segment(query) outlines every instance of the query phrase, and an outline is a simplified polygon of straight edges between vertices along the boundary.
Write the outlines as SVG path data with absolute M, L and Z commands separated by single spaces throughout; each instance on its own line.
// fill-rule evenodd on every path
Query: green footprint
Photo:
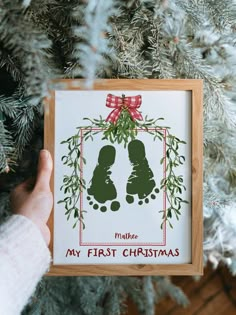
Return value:
M 105 205 L 108 201 L 112 201 L 109 208 L 113 211 L 117 211 L 120 207 L 120 202 L 113 200 L 117 198 L 117 192 L 113 182 L 110 177 L 111 173 L 110 169 L 113 164 L 115 160 L 116 152 L 114 147 L 110 145 L 105 145 L 107 146 L 102 147 L 99 153 L 98 159 L 98 163 L 94 170 L 90 188 L 86 189 L 88 194 L 87 199 L 89 203 L 93 208 L 95 210 L 99 209 L 99 204 L 105 204 L 100 207 L 100 211 L 105 212 L 107 211 L 107 205 Z
M 148 161 L 146 157 L 145 148 L 143 142 L 139 140 L 133 140 L 128 144 L 129 159 L 133 167 L 131 175 L 129 176 L 126 188 L 127 195 L 126 196 L 126 201 L 130 204 L 134 202 L 134 196 L 137 195 L 139 199 L 138 204 L 141 205 L 144 203 L 149 203 L 150 199 L 156 199 L 156 193 L 159 193 L 159 189 L 156 188 L 156 184 L 154 178 L 154 174 L 149 166 Z

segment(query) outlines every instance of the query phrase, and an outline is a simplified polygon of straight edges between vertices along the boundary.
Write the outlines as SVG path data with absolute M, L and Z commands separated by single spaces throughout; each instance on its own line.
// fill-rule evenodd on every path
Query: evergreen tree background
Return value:
M 204 80 L 204 262 L 210 261 L 215 269 L 220 262 L 228 266 L 232 273 L 236 274 L 236 138 L 235 128 L 236 118 L 235 112 L 236 90 L 236 2 L 232 0 L 72 0 L 0 0 L 0 187 L 0 222 L 10 215 L 9 194 L 13 187 L 36 172 L 38 152 L 43 146 L 43 112 L 42 99 L 47 96 L 50 78 L 86 78 L 86 86 L 92 86 L 94 78 L 200 78 Z M 44 279 L 40 284 L 31 302 L 24 310 L 24 314 L 111 315 L 121 314 L 126 296 L 130 297 L 138 307 L 140 314 L 154 315 L 154 304 L 166 295 L 170 296 L 179 304 L 186 305 L 188 301 L 181 289 L 173 285 L 169 277 L 145 277 L 141 278 L 129 277 L 57 277 Z

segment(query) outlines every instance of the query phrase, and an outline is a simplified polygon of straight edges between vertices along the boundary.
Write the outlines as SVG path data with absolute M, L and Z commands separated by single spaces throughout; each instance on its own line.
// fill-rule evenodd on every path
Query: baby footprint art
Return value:
M 110 145 L 107 145 L 102 147 L 100 151 L 99 150 L 98 162 L 94 170 L 93 175 L 91 181 L 91 186 L 87 190 L 88 195 L 87 200 L 89 201 L 89 205 L 93 206 L 94 210 L 100 209 L 100 211 L 105 212 L 107 211 L 108 204 L 110 204 L 110 209 L 113 211 L 117 211 L 120 207 L 120 203 L 114 199 L 118 198 L 117 197 L 117 192 L 114 184 L 110 177 L 111 173 L 112 173 L 110 169 L 112 165 L 113 165 L 115 161 L 116 151 L 114 147 Z
M 126 190 L 127 193 L 126 198 L 127 203 L 132 204 L 135 200 L 135 195 L 139 199 L 138 204 L 141 205 L 145 202 L 145 203 L 149 203 L 150 199 L 156 199 L 156 195 L 159 191 L 157 187 L 154 179 L 154 175 L 149 165 L 148 161 L 146 157 L 145 147 L 142 141 L 138 140 L 134 140 L 129 143 L 128 148 L 129 159 L 131 164 L 133 168 L 132 172 L 128 179 Z

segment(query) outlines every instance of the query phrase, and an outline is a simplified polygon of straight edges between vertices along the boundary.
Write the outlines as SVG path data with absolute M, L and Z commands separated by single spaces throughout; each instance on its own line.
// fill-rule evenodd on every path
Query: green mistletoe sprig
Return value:
M 85 129 L 83 136 L 83 141 L 93 141 L 95 136 L 99 133 L 103 133 L 102 140 L 107 140 L 113 143 L 123 144 L 126 149 L 128 143 L 136 138 L 139 129 L 146 131 L 152 136 L 154 141 L 164 141 L 165 134 L 161 131 L 166 128 L 166 157 L 162 157 L 160 161 L 162 165 L 165 161 L 166 167 L 166 176 L 160 181 L 160 189 L 165 191 L 169 205 L 167 209 L 159 210 L 162 214 L 162 218 L 161 229 L 165 223 L 166 221 L 172 229 L 171 220 L 174 214 L 177 220 L 180 218 L 182 203 L 189 203 L 180 197 L 182 193 L 186 188 L 183 182 L 183 176 L 175 174 L 175 169 L 184 163 L 185 157 L 179 154 L 179 146 L 186 143 L 170 133 L 170 128 L 165 126 L 160 126 L 159 123 L 164 118 L 150 119 L 146 116 L 143 121 L 132 120 L 128 111 L 124 109 L 121 113 L 119 118 L 116 124 L 104 120 L 101 116 L 97 119 L 84 118 L 84 120 L 89 121 L 90 125 L 82 127 L 77 127 L 78 131 L 75 135 L 61 142 L 61 144 L 67 144 L 68 154 L 62 157 L 62 163 L 73 169 L 70 176 L 64 174 L 63 184 L 60 189 L 63 190 L 66 197 L 57 203 L 64 203 L 68 221 L 72 214 L 76 220 L 73 226 L 74 228 L 80 220 L 85 228 L 83 213 L 85 210 L 79 211 L 77 204 L 80 198 L 80 192 L 86 188 L 86 181 L 80 177 L 80 157 L 86 164 L 86 160 L 80 156 L 81 136 L 81 128 Z M 93 130 L 97 128 L 101 130 Z
M 63 164 L 73 169 L 70 176 L 64 174 L 63 184 L 60 188 L 61 191 L 63 189 L 65 195 L 69 195 L 62 200 L 58 201 L 58 203 L 65 203 L 65 215 L 67 216 L 67 220 L 69 220 L 71 215 L 73 215 L 75 222 L 73 226 L 74 229 L 80 220 L 85 228 L 83 217 L 84 210 L 80 211 L 77 205 L 79 201 L 81 191 L 86 188 L 86 183 L 84 179 L 80 175 L 81 170 L 80 165 L 80 158 L 82 158 L 85 165 L 87 160 L 80 156 L 80 149 L 81 141 L 80 136 L 77 132 L 77 134 L 61 142 L 61 144 L 67 144 L 67 155 L 62 156 L 61 161 L 62 159 Z

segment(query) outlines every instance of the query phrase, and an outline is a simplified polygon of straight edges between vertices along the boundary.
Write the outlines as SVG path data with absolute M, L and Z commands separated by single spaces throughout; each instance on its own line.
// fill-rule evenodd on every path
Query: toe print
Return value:
M 150 198 L 154 200 L 156 197 L 156 193 L 159 193 L 159 189 L 156 188 L 156 184 L 154 179 L 154 175 L 150 167 L 146 156 L 144 144 L 139 140 L 134 140 L 129 143 L 128 147 L 129 159 L 133 168 L 132 172 L 128 179 L 128 182 L 126 188 L 127 193 L 126 198 L 127 203 L 132 204 L 135 200 L 135 196 L 137 196 L 139 200 L 138 203 L 139 205 L 148 204 L 150 200 Z
M 98 163 L 95 168 L 93 174 L 91 181 L 91 185 L 86 192 L 88 193 L 87 200 L 89 201 L 89 205 L 95 210 L 100 209 L 101 212 L 106 212 L 108 208 L 109 201 L 111 201 L 110 206 L 111 211 L 117 211 L 120 207 L 120 203 L 114 200 L 117 198 L 117 192 L 114 184 L 110 177 L 112 173 L 110 169 L 113 164 L 114 164 L 115 160 L 116 152 L 114 147 L 110 145 L 105 145 L 107 146 L 102 147 L 99 153 L 98 159 Z

